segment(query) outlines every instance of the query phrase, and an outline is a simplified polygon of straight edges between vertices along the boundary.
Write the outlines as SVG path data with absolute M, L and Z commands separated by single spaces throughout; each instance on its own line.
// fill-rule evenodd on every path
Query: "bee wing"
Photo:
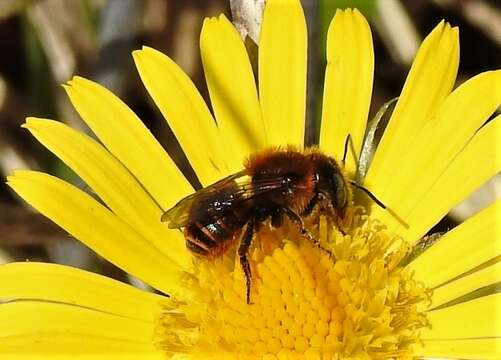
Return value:
M 244 170 L 228 176 L 206 187 L 201 189 L 190 195 L 182 199 L 171 208 L 163 213 L 161 220 L 163 222 L 169 222 L 169 228 L 180 228 L 186 226 L 188 222 L 191 208 L 194 202 L 205 202 L 233 182 L 238 178 L 245 176 Z
M 185 226 L 189 218 L 189 211 L 193 202 L 198 194 L 194 193 L 184 198 L 171 208 L 164 212 L 161 217 L 161 222 L 169 222 L 168 227 L 172 229 L 179 228 Z
M 169 228 L 179 228 L 184 227 L 192 220 L 191 211 L 192 207 L 195 203 L 207 212 L 217 219 L 219 214 L 223 214 L 225 209 L 235 205 L 240 204 L 266 192 L 279 189 L 283 186 L 283 177 L 270 178 L 256 182 L 252 182 L 251 178 L 246 175 L 245 171 L 241 171 L 225 178 L 184 198 L 171 208 L 164 213 L 161 218 L 161 222 L 168 222 Z M 221 196 L 215 201 L 215 196 L 230 188 L 231 185 L 231 189 L 226 196 Z

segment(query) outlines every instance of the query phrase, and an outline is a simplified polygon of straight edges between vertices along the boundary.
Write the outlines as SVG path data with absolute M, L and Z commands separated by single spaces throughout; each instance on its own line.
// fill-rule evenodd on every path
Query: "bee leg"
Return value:
M 241 239 L 238 251 L 239 260 L 244 272 L 246 283 L 246 298 L 247 304 L 250 304 L 251 280 L 251 271 L 249 262 L 247 256 L 248 251 L 252 242 L 253 237 L 254 233 L 254 221 L 252 218 L 248 223 L 244 234 Z
M 302 220 L 300 216 L 295 213 L 295 212 L 288 208 L 283 208 L 283 211 L 286 216 L 295 224 L 303 236 L 314 243 L 315 245 L 319 245 L 319 243 L 317 239 L 305 228 Z
M 306 216 L 310 215 L 321 200 L 323 200 L 323 198 L 322 194 L 318 193 L 314 195 L 314 196 L 310 201 L 306 207 L 304 211 L 303 215 Z
M 271 223 L 272 227 L 277 228 L 281 227 L 283 223 L 283 213 L 280 211 L 275 211 L 271 216 Z
M 316 246 L 330 255 L 328 256 L 332 256 L 332 253 L 321 245 L 319 240 L 312 235 L 304 226 L 303 222 L 300 216 L 295 213 L 295 212 L 288 208 L 284 208 L 283 210 L 285 214 L 298 228 L 302 235 L 310 241 Z
M 342 224 L 343 223 L 338 223 L 337 225 L 337 229 L 343 236 L 347 234 L 344 230 Z

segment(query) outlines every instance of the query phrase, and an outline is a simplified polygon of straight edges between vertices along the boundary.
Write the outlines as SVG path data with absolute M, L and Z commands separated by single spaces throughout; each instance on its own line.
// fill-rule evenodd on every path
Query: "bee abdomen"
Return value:
M 228 247 L 244 224 L 234 215 L 230 213 L 225 217 L 217 219 L 204 219 L 207 221 L 198 221 L 189 225 L 185 231 L 185 235 L 187 242 L 187 246 L 189 250 L 198 255 L 211 257 L 215 257 L 223 253 Z

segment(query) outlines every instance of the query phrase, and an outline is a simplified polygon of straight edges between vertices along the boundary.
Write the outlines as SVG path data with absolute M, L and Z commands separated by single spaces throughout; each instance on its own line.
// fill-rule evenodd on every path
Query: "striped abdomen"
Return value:
M 198 218 L 198 221 L 189 224 L 184 231 L 187 243 L 187 248 L 195 254 L 206 257 L 215 258 L 225 253 L 228 248 L 239 235 L 248 218 L 239 216 L 232 210 L 228 209 L 222 214 L 220 214 L 216 217 L 212 216 L 208 216 L 204 218 Z

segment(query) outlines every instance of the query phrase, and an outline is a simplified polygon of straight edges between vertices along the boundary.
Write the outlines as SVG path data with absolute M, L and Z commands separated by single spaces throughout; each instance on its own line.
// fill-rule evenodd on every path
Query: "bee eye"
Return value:
M 346 191 L 346 186 L 342 177 L 338 174 L 334 174 L 333 181 L 334 182 L 335 200 L 337 207 L 341 208 L 345 205 L 347 200 Z

